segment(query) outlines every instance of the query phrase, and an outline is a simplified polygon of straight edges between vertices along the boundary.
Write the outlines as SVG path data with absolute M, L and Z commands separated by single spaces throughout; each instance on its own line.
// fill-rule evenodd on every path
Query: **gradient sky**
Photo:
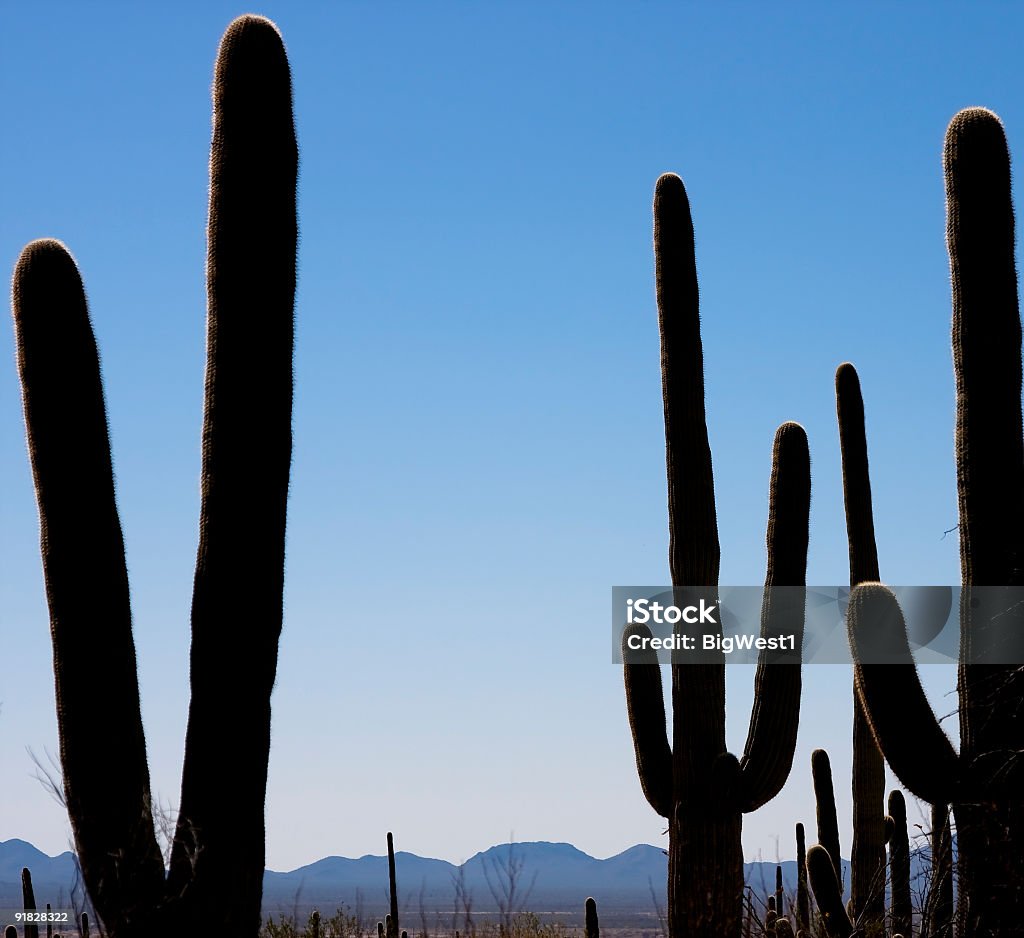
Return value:
M 668 580 L 664 449 L 651 239 L 653 182 L 665 170 L 682 174 L 693 206 L 724 584 L 762 581 L 771 439 L 780 421 L 798 419 L 810 436 L 813 484 L 809 583 L 845 583 L 848 573 L 833 388 L 835 366 L 854 360 L 864 386 L 882 576 L 892 583 L 958 583 L 955 490 L 949 282 L 941 156 L 945 125 L 961 106 L 988 105 L 1004 119 L 1012 153 L 1024 153 L 1024 11 L 1018 5 L 853 4 L 509 3 L 269 3 L 260 10 L 280 25 L 292 64 L 301 163 L 294 459 L 289 512 L 285 623 L 276 689 L 267 809 L 269 866 L 287 870 L 326 855 L 382 854 L 389 828 L 401 849 L 457 861 L 505 840 L 568 840 L 597 857 L 666 838 L 636 779 L 620 669 L 608 660 L 610 586 Z M 51 235 L 66 242 L 83 271 L 101 354 L 130 575 L 144 715 L 154 790 L 176 804 L 187 710 L 188 614 L 197 532 L 204 340 L 204 261 L 212 63 L 222 29 L 245 8 L 221 2 L 146 4 L 3 4 L 0 178 L 0 255 L 9 271 L 25 241 Z M 51 660 L 32 490 L 10 328 L 0 331 L 0 655 L 1 838 L 22 837 L 53 854 L 67 848 L 68 820 L 35 779 L 27 750 L 57 752 Z M 850 849 L 850 668 L 808 666 L 795 770 L 781 796 L 743 822 L 745 855 L 794 856 L 793 823 L 814 824 L 808 755 L 820 745 L 832 753 L 844 854 Z M 741 752 L 750 710 L 752 668 L 729 668 L 729 747 Z M 937 709 L 954 711 L 953 672 L 934 665 L 925 674 Z

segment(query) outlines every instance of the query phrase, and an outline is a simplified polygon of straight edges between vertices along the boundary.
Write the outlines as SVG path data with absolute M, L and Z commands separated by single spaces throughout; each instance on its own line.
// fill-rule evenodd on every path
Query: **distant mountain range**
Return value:
M 611 926 L 657 925 L 657 909 L 665 910 L 667 856 L 660 847 L 638 844 L 609 859 L 595 859 L 568 843 L 528 842 L 494 846 L 472 857 L 460 867 L 443 860 L 424 858 L 404 851 L 395 854 L 401 920 L 413 933 L 425 921 L 432 932 L 449 925 L 457 905 L 457 887 L 471 898 L 473 916 L 484 918 L 500 911 L 496 896 L 504 897 L 509 886 L 509 870 L 515 870 L 516 896 L 523 900 L 522 908 L 547 916 L 556 915 L 568 925 L 581 920 L 585 897 L 595 896 L 603 922 Z M 288 872 L 266 871 L 264 878 L 264 915 L 307 914 L 314 906 L 327 915 L 344 906 L 373 922 L 383 918 L 388 906 L 387 857 L 367 855 L 357 859 L 332 856 Z M 76 876 L 74 855 L 69 851 L 51 858 L 23 840 L 0 841 L 0 908 L 15 908 L 21 905 L 21 869 L 31 869 L 38 904 L 67 902 Z M 745 864 L 746 881 L 761 895 L 775 889 L 775 862 L 760 862 Z M 796 894 L 797 864 L 792 860 L 781 863 L 786 894 Z M 912 855 L 912 877 L 926 875 L 927 863 L 916 853 Z M 849 863 L 843 860 L 844 883 L 850 885 Z

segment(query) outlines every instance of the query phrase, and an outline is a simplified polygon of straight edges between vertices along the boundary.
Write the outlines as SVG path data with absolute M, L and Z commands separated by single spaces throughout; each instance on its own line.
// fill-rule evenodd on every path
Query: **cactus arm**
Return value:
M 815 899 L 822 916 L 824 926 L 830 938 L 849 938 L 855 931 L 843 902 L 832 859 L 827 849 L 820 845 L 811 846 L 807 854 L 807 872 Z
M 803 640 L 804 610 L 804 589 L 807 554 L 810 498 L 810 459 L 805 431 L 796 423 L 785 423 L 778 429 L 774 442 L 767 535 L 768 567 L 762 611 L 762 636 L 794 635 L 798 654 Z M 755 678 L 754 702 L 743 756 L 740 762 L 739 787 L 740 809 L 746 813 L 757 809 L 776 796 L 789 776 L 795 750 L 800 707 L 801 671 L 799 663 L 772 662 L 775 652 L 761 651 Z M 787 588 L 773 592 L 774 586 Z
M 672 755 L 667 736 L 666 719 L 661 674 L 656 652 L 648 648 L 639 651 L 627 651 L 633 662 L 624 666 L 627 711 L 634 747 L 638 775 L 646 798 L 656 813 L 668 819 L 673 814 L 672 767 Z M 652 633 L 646 625 L 632 623 L 623 633 L 623 657 L 627 656 L 626 642 L 632 633 L 649 638 Z
M 830 762 L 827 752 L 822 749 L 815 749 L 811 758 L 813 787 L 816 803 L 817 834 L 819 845 L 825 849 L 833 864 L 833 872 L 837 883 L 841 881 L 841 858 L 835 798 Z
M 40 515 L 41 543 L 53 645 L 56 702 L 65 793 L 85 883 L 104 921 L 116 923 L 124 910 L 140 905 L 162 888 L 163 869 L 152 823 L 149 779 L 140 707 L 123 540 L 115 500 L 112 466 L 98 355 L 77 265 L 60 242 L 45 239 L 28 244 L 18 260 L 13 279 L 13 309 L 26 427 Z
M 290 72 L 281 37 L 271 21 L 250 15 L 233 21 L 222 39 L 216 64 L 208 246 L 208 331 L 200 535 L 192 605 L 191 697 L 183 770 L 179 823 L 171 863 L 171 889 L 192 876 L 199 908 L 208 904 L 225 930 L 248 934 L 257 931 L 265 849 L 264 805 L 270 740 L 270 696 L 275 677 L 282 612 L 285 519 L 291 451 L 293 316 L 297 235 L 296 201 L 297 151 L 292 115 Z M 246 649 L 245 667 L 239 667 L 239 649 Z
M 903 785 L 918 797 L 931 803 L 950 803 L 957 789 L 960 763 L 957 754 L 936 720 L 922 688 L 907 641 L 904 619 L 893 594 L 881 584 L 865 584 L 857 587 L 851 594 L 848 615 L 849 637 L 855 660 L 854 669 L 856 689 L 873 734 L 886 760 Z M 864 657 L 881 655 L 895 664 L 867 663 Z
M 843 363 L 837 370 L 835 379 L 837 408 L 843 475 L 843 485 L 848 537 L 851 586 L 879 579 L 879 568 L 873 518 L 863 400 L 858 376 L 853 364 Z
M 711 454 L 706 424 L 703 361 L 693 227 L 688 198 L 681 179 L 676 174 L 664 174 L 657 180 L 654 204 L 654 233 L 657 299 L 660 330 L 670 533 L 670 571 L 674 586 L 717 586 L 720 560 Z

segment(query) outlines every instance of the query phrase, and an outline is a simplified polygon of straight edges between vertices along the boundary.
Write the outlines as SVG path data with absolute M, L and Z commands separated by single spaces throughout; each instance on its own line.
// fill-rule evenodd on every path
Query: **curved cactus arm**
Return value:
M 638 774 L 644 794 L 653 809 L 662 817 L 670 818 L 673 812 L 672 755 L 667 736 L 666 719 L 661 673 L 656 652 L 648 647 L 638 651 L 629 651 L 627 643 L 631 634 L 651 638 L 652 632 L 646 625 L 634 623 L 628 626 L 623 634 L 623 658 L 629 657 L 634 663 L 623 664 L 628 718 L 633 740 Z
M 296 273 L 297 221 L 296 212 L 297 146 L 293 123 L 290 72 L 281 36 L 269 19 L 244 15 L 229 25 L 218 51 L 215 79 L 208 243 L 208 328 L 200 535 L 192 605 L 191 696 L 184 760 L 179 821 L 171 862 L 171 892 L 190 880 L 197 907 L 211 906 L 223 929 L 253 934 L 258 926 L 265 846 L 264 806 L 270 741 L 270 697 L 275 678 L 282 613 L 285 520 L 291 452 L 293 313 Z
M 124 915 L 154 899 L 163 885 L 163 866 L 151 815 L 150 785 L 141 715 L 123 540 L 115 499 L 111 458 L 98 355 L 79 270 L 62 244 L 52 239 L 29 243 L 18 260 L 13 279 L 13 311 L 26 426 L 40 516 L 41 544 L 53 646 L 56 702 L 65 793 L 84 881 L 103 919 L 113 931 Z
M 826 930 L 830 938 L 849 938 L 855 930 L 843 903 L 838 881 L 829 852 L 819 844 L 811 847 L 807 854 L 807 870 L 810 884 Z
M 848 612 L 848 633 L 854 660 L 855 687 L 875 738 L 886 760 L 901 783 L 918 797 L 931 803 L 950 803 L 959 786 L 960 762 L 955 750 L 936 720 L 922 688 L 907 640 L 905 622 L 895 596 L 881 584 L 866 584 L 857 587 L 851 594 Z M 865 658 L 890 660 L 890 664 L 868 663 Z
M 832 859 L 834 875 L 838 883 L 842 880 L 840 847 L 837 815 L 830 761 L 827 752 L 823 749 L 815 749 L 811 758 L 813 787 L 816 803 L 816 811 L 817 833 L 819 845 L 824 848 Z
M 810 460 L 805 430 L 797 423 L 785 423 L 776 432 L 773 451 L 767 536 L 768 567 L 762 611 L 762 636 L 793 635 L 798 656 L 803 641 L 804 609 L 805 586 L 810 500 Z M 755 680 L 754 702 L 743 756 L 740 762 L 739 787 L 740 808 L 746 812 L 756 810 L 778 794 L 789 775 L 792 765 L 799 721 L 801 678 L 800 661 L 772 661 L 780 653 L 764 650 L 760 654 Z

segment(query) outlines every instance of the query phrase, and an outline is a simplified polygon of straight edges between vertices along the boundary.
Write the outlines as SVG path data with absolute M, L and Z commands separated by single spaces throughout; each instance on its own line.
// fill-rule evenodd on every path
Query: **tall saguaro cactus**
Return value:
M 624 666 L 627 705 L 641 787 L 654 810 L 669 821 L 668 915 L 671 937 L 741 935 L 742 858 L 740 837 L 742 813 L 758 808 L 779 793 L 791 769 L 798 723 L 801 676 L 797 664 L 768 664 L 762 654 L 756 677 L 755 704 L 742 760 L 726 752 L 724 661 L 672 665 L 672 743 L 666 725 L 660 666 L 652 653 Z M 716 587 L 719 573 L 719 550 L 710 449 L 705 418 L 703 368 L 693 230 L 686 192 L 680 177 L 668 173 L 658 180 L 654 201 L 656 270 L 666 434 L 671 576 L 674 587 Z M 805 580 L 810 490 L 809 454 L 803 428 L 789 422 L 778 429 L 774 444 L 767 539 L 768 565 L 763 622 L 772 615 L 769 586 L 803 587 Z M 803 607 L 788 623 L 802 641 Z
M 912 793 L 936 805 L 952 804 L 957 830 L 959 894 L 959 935 L 1020 935 L 1020 911 L 1024 906 L 1024 867 L 1019 860 L 1024 838 L 1024 799 L 1020 755 L 1024 748 L 1024 669 L 1015 664 L 973 663 L 970 646 L 982 624 L 972 605 L 971 587 L 1021 586 L 1024 582 L 1024 454 L 1021 409 L 1021 326 L 1018 305 L 1009 155 L 1002 125 L 994 113 L 978 107 L 958 112 L 947 129 L 944 157 L 947 204 L 947 230 L 953 293 L 953 355 L 957 389 L 956 456 L 959 501 L 961 570 L 965 596 L 961 608 L 961 646 L 967 653 L 960 662 L 958 682 L 961 749 L 957 754 L 936 720 L 922 690 L 908 646 L 902 614 L 892 594 L 879 585 L 863 586 L 852 595 L 848 624 L 858 693 L 883 753 L 898 778 Z M 864 652 L 881 622 L 889 631 L 888 651 L 901 663 L 889 665 L 867 663 Z
M 885 782 L 884 761 L 854 687 L 853 757 L 852 772 L 853 833 L 851 856 L 851 894 L 853 918 L 869 930 L 882 929 L 885 912 L 885 815 L 883 810 Z M 858 376 L 852 364 L 844 363 L 837 370 L 835 379 L 837 412 L 840 437 L 851 587 L 880 579 L 874 528 L 863 403 Z
M 206 931 L 254 937 L 258 932 L 265 854 L 264 804 L 270 741 L 270 704 L 281 627 L 286 503 L 291 452 L 293 315 L 297 237 L 296 200 L 297 149 L 293 125 L 290 72 L 281 36 L 269 20 L 247 15 L 232 22 L 221 41 L 216 65 L 208 241 L 208 332 L 200 532 L 192 608 L 191 694 L 178 823 L 167 877 L 154 832 L 122 532 L 115 504 L 111 457 L 98 357 L 79 271 L 65 248 L 54 240 L 32 242 L 21 254 L 14 276 L 13 307 L 28 440 L 40 514 L 42 551 L 54 654 L 55 685 L 65 794 L 85 884 L 110 938 L 152 938 Z

